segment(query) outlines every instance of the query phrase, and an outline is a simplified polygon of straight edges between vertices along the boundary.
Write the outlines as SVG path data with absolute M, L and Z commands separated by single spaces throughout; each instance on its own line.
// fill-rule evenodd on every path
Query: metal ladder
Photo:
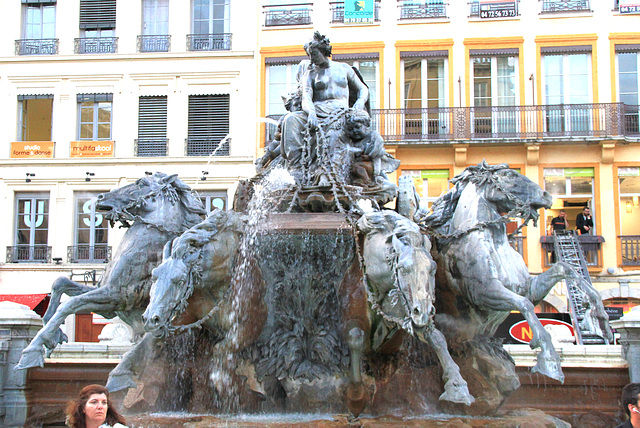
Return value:
M 589 328 L 584 321 L 587 308 L 583 302 L 586 297 L 577 284 L 570 281 L 565 281 L 570 312 L 575 334 L 577 344 L 608 344 L 608 341 L 597 331 L 593 327 Z M 585 255 L 577 238 L 575 231 L 571 230 L 561 230 L 559 231 L 554 231 L 554 248 L 556 261 L 560 261 L 570 264 L 583 281 L 591 285 L 591 280 L 586 262 Z

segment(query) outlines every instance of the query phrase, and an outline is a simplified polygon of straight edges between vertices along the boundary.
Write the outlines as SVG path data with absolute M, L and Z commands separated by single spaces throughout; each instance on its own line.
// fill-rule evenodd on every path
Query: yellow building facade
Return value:
M 426 207 L 448 188 L 448 180 L 468 166 L 485 160 L 492 164 L 506 162 L 551 193 L 555 201 L 551 209 L 543 210 L 538 226 L 528 225 L 513 242 L 522 254 L 532 273 L 542 272 L 552 261 L 550 221 L 564 209 L 571 229 L 575 228 L 576 216 L 589 206 L 594 224 L 591 236 L 581 237 L 593 282 L 608 306 L 622 307 L 624 311 L 640 302 L 640 203 L 640 154 L 638 122 L 640 51 L 639 15 L 629 14 L 615 0 L 472 1 L 468 2 L 381 0 L 373 3 L 373 12 L 367 22 L 348 23 L 349 6 L 342 2 L 297 4 L 279 1 L 264 4 L 259 40 L 259 116 L 276 118 L 284 112 L 280 96 L 295 87 L 296 64 L 306 56 L 302 47 L 316 29 L 331 38 L 334 60 L 349 62 L 358 67 L 372 94 L 372 123 L 386 141 L 387 151 L 403 162 L 393 178 L 400 174 L 412 175 Z M 568 311 L 563 288 L 557 285 L 540 310 Z M 261 127 L 258 153 L 270 135 Z

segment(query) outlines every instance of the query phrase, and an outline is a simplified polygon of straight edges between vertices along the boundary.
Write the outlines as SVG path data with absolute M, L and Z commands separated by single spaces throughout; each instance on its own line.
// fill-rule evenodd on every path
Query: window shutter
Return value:
M 210 154 L 217 149 L 216 155 L 229 155 L 228 140 L 224 146 L 218 149 L 219 143 L 229 134 L 229 102 L 230 98 L 228 94 L 222 95 L 189 95 L 188 141 L 187 155 L 197 156 L 201 155 L 205 156 Z
M 144 96 L 139 99 L 138 139 L 165 139 L 167 134 L 167 96 Z
M 113 29 L 116 25 L 116 0 L 80 0 L 80 29 Z

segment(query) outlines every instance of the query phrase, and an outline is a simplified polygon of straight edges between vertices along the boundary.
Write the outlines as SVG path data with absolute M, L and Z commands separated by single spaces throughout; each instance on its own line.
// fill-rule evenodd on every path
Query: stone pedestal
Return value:
M 632 383 L 640 382 L 640 307 L 635 307 L 623 317 L 618 320 L 610 322 L 612 328 L 616 329 L 620 334 L 620 342 L 622 346 L 622 354 L 628 363 L 629 377 Z
M 0 302 L 0 426 L 7 427 L 22 427 L 26 420 L 28 408 L 26 398 L 26 393 L 27 370 L 14 370 L 14 366 L 19 362 L 22 351 L 42 326 L 42 321 L 40 317 L 26 306 L 10 302 Z

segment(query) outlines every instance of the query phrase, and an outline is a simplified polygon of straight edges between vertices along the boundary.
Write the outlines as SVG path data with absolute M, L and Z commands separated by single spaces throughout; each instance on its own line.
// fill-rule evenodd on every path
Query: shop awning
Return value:
M 32 310 L 48 296 L 48 294 L 0 294 L 0 301 L 10 301 L 15 303 L 22 304 L 27 306 Z

